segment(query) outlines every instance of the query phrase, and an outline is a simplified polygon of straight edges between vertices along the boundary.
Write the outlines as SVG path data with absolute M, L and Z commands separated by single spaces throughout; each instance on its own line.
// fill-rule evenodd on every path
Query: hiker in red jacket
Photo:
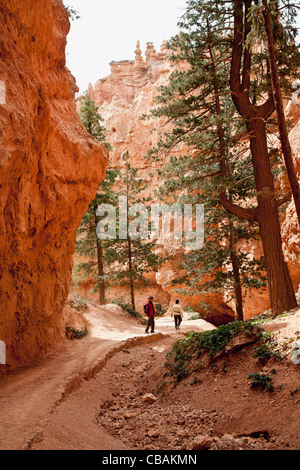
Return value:
M 151 329 L 151 333 L 154 333 L 154 328 L 155 324 L 154 320 L 155 314 L 155 309 L 153 303 L 153 296 L 151 296 L 148 298 L 148 302 L 145 307 L 145 312 L 148 318 L 148 323 L 145 331 L 147 334 L 150 327 Z

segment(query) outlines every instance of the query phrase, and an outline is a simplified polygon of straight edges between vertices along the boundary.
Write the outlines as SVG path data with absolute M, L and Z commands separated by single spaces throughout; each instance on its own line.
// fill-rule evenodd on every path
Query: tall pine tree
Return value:
M 269 73 L 269 61 L 263 44 L 257 40 L 253 45 L 252 19 L 249 15 L 252 0 L 213 1 L 189 0 L 186 13 L 180 25 L 183 32 L 170 43 L 174 51 L 171 58 L 175 64 L 188 63 L 187 71 L 175 70 L 171 77 L 169 86 L 161 88 L 161 93 L 157 101 L 161 105 L 152 112 L 155 116 L 166 116 L 173 125 L 173 132 L 165 134 L 158 147 L 170 149 L 179 142 L 183 142 L 197 149 L 193 154 L 190 173 L 194 171 L 197 178 L 221 176 L 221 182 L 216 189 L 218 200 L 227 212 L 252 223 L 258 222 L 265 256 L 271 304 L 274 315 L 294 307 L 296 303 L 294 292 L 287 267 L 283 257 L 278 211 L 279 206 L 285 198 L 281 200 L 276 196 L 270 158 L 273 152 L 267 145 L 267 137 L 268 122 L 275 108 Z M 229 184 L 231 179 L 237 176 L 235 167 L 231 170 L 230 161 L 239 161 L 240 166 L 245 164 L 245 151 L 250 149 L 255 187 L 253 198 Z M 299 59 L 299 50 L 292 49 L 294 59 L 289 58 L 281 65 L 280 72 L 285 88 L 291 87 L 291 83 L 296 73 L 293 60 Z M 225 96 L 231 97 L 236 111 L 233 117 L 236 124 L 236 133 L 229 139 L 226 135 Z M 281 50 L 292 51 L 288 44 L 284 44 Z M 288 81 L 288 74 L 292 77 Z
M 83 218 L 78 230 L 77 251 L 82 256 L 88 258 L 77 263 L 75 272 L 85 278 L 94 280 L 94 291 L 99 292 L 99 304 L 105 304 L 106 288 L 110 285 L 120 285 L 129 286 L 131 303 L 135 311 L 135 287 L 147 284 L 146 273 L 157 270 L 162 263 L 164 259 L 154 252 L 154 243 L 148 241 L 148 224 L 146 228 L 146 240 L 142 239 L 137 230 L 133 236 L 128 229 L 132 221 L 130 210 L 134 204 L 142 204 L 145 210 L 146 199 L 141 196 L 146 187 L 137 176 L 137 170 L 130 167 L 128 152 L 122 156 L 126 163 L 123 169 L 108 170 L 104 181 L 99 185 L 96 197 L 90 204 L 87 212 Z M 105 140 L 105 127 L 101 124 L 103 120 L 94 101 L 88 95 L 82 99 L 80 114 L 82 121 L 88 131 L 95 139 L 103 142 L 109 150 L 110 146 Z M 102 223 L 104 217 L 98 215 L 98 208 L 106 204 L 116 212 L 116 229 L 120 228 L 120 219 L 125 220 L 126 230 L 124 238 L 119 238 L 117 231 L 115 237 L 111 238 L 102 231 L 103 237 L 97 235 L 97 229 Z M 126 199 L 126 213 L 120 213 L 119 197 Z
M 99 292 L 99 305 L 105 305 L 107 280 L 105 256 L 106 251 L 110 248 L 112 242 L 98 239 L 96 231 L 100 219 L 97 215 L 98 206 L 104 204 L 108 204 L 116 206 L 118 202 L 118 196 L 114 189 L 119 173 L 115 170 L 107 170 L 105 179 L 98 187 L 97 193 L 95 198 L 89 205 L 88 209 L 82 220 L 77 232 L 76 252 L 84 259 L 76 263 L 75 272 L 80 279 L 86 279 L 93 280 L 94 284 L 94 292 Z
M 99 292 L 99 302 L 101 305 L 105 304 L 104 254 L 104 245 L 98 238 L 96 234 L 96 229 L 98 221 L 96 211 L 99 204 L 114 204 L 116 199 L 116 194 L 112 191 L 112 187 L 117 177 L 117 172 L 112 170 L 108 170 L 104 181 L 99 185 L 96 197 L 89 205 L 88 209 L 78 229 L 78 236 L 76 248 L 77 253 L 87 258 L 88 260 L 77 263 L 75 270 L 76 273 L 94 279 L 95 283 L 95 290 Z M 97 140 L 103 143 L 109 151 L 111 147 L 106 141 L 106 128 L 102 125 L 103 119 L 99 113 L 98 105 L 87 95 L 81 98 L 80 115 L 82 121 L 88 132 Z
M 275 110 L 275 102 L 270 75 L 270 58 L 266 52 L 264 43 L 260 41 L 261 53 L 257 53 L 258 44 L 253 42 L 253 17 L 251 13 L 251 7 L 257 3 L 252 0 L 233 0 L 230 17 L 233 21 L 233 33 L 232 54 L 230 76 L 230 88 L 232 99 L 239 114 L 246 123 L 250 144 L 257 195 L 257 201 L 256 218 L 258 222 L 263 245 L 271 305 L 274 317 L 297 306 L 295 295 L 288 268 L 283 256 L 281 232 L 278 211 L 281 201 L 277 199 L 272 172 L 267 137 L 267 127 L 271 117 Z M 299 51 L 297 47 L 290 48 L 290 41 L 282 40 L 280 46 L 282 62 L 279 70 L 282 88 L 287 92 L 291 91 L 293 77 L 297 76 L 299 69 Z M 252 78 L 256 73 L 256 79 Z M 257 94 L 257 88 L 261 90 Z
M 275 1 L 262 0 L 262 7 L 264 22 L 264 27 L 266 35 L 266 41 L 268 45 L 268 51 L 270 66 L 270 72 L 278 121 L 279 134 L 288 177 L 290 183 L 298 220 L 298 224 L 300 227 L 300 185 L 296 173 L 291 146 L 289 140 L 287 124 L 284 111 L 283 99 L 278 67 L 278 60 L 277 58 L 283 35 L 290 36 L 285 40 L 290 42 L 290 47 L 294 49 L 294 35 L 295 35 L 293 22 L 294 12 L 288 10 L 288 16 L 287 31 L 284 33 L 280 20 L 279 5 L 279 1 Z M 277 49 L 275 44 L 277 41 Z
M 137 177 L 137 169 L 133 169 L 129 162 L 130 159 L 128 151 L 122 156 L 125 164 L 120 170 L 120 184 L 117 191 L 118 198 L 122 198 L 122 202 L 116 208 L 116 232 L 117 237 L 111 241 L 105 252 L 104 258 L 107 268 L 106 278 L 111 285 L 129 286 L 130 300 L 133 309 L 136 309 L 135 294 L 136 286 L 141 287 L 150 283 L 147 277 L 147 273 L 156 272 L 165 259 L 155 252 L 155 243 L 149 240 L 149 221 L 147 203 L 150 200 L 142 195 L 147 186 L 141 179 Z M 104 241 L 106 238 L 105 231 L 101 230 Z

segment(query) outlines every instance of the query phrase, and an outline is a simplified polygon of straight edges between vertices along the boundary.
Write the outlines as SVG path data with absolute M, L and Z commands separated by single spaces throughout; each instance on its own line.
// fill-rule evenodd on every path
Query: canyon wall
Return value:
M 76 111 L 75 94 L 78 90 L 74 79 L 66 67 L 65 53 L 66 39 L 70 26 L 68 15 L 61 0 L 14 0 L 6 1 L 0 0 L 0 165 L 0 306 L 0 339 L 6 343 L 7 369 L 22 365 L 48 351 L 62 340 L 65 335 L 62 311 L 70 286 L 77 227 L 90 202 L 94 197 L 98 183 L 104 179 L 108 158 L 106 149 L 91 138 L 81 123 Z
M 163 44 L 158 54 L 152 43 L 148 43 L 144 58 L 138 41 L 135 52 L 135 60 L 129 61 L 111 62 L 111 74 L 103 79 L 98 80 L 94 86 L 90 85 L 88 91 L 91 97 L 100 108 L 99 112 L 104 119 L 104 124 L 107 129 L 107 141 L 112 144 L 113 150 L 110 154 L 111 167 L 123 167 L 122 156 L 128 149 L 130 156 L 130 162 L 133 167 L 138 169 L 138 175 L 149 183 L 149 194 L 153 195 L 154 189 L 159 186 L 160 180 L 157 171 L 163 165 L 163 161 L 152 162 L 144 158 L 148 150 L 158 142 L 159 133 L 164 131 L 163 121 L 153 120 L 140 120 L 141 115 L 148 113 L 154 106 L 154 100 L 158 93 L 157 88 L 162 85 L 167 83 L 171 68 L 167 55 L 168 52 Z M 282 230 L 285 256 L 288 263 L 296 291 L 300 282 L 300 236 L 293 202 L 291 202 L 282 218 Z M 161 297 L 166 302 L 166 294 L 170 304 L 178 295 L 174 291 L 171 283 L 178 275 L 177 263 L 182 252 L 179 245 L 171 241 L 158 241 L 158 247 L 162 252 L 170 255 L 171 259 L 155 276 L 157 303 Z M 293 123 L 294 127 L 290 135 L 293 148 L 297 172 L 300 176 L 300 109 L 296 98 L 295 102 L 290 101 L 287 107 L 287 116 Z M 253 291 L 245 298 L 245 318 L 261 313 L 270 308 L 268 291 L 261 292 Z M 212 314 L 226 319 L 227 315 L 232 315 L 233 311 L 224 302 L 227 297 L 222 295 L 209 297 L 209 301 L 213 305 Z M 183 305 L 196 306 L 199 301 L 199 297 L 195 296 L 180 297 Z M 256 256 L 260 257 L 263 249 L 259 245 L 247 247 L 249 252 Z M 288 189 L 288 183 L 285 177 L 281 177 L 280 187 L 285 193 Z M 184 155 L 186 150 L 182 147 L 177 149 L 177 155 Z M 137 303 L 141 308 L 145 296 Z M 274 142 L 274 146 L 280 147 L 279 142 Z M 233 309 L 235 304 L 229 303 Z

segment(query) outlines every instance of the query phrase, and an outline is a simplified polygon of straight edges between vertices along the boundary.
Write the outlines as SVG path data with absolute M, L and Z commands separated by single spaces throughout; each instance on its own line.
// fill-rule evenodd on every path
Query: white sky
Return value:
M 178 33 L 177 23 L 184 12 L 187 0 L 63 0 L 65 5 L 73 7 L 79 14 L 81 18 L 71 22 L 71 30 L 68 36 L 67 55 L 67 66 L 75 77 L 81 92 L 87 90 L 89 83 L 95 84 L 98 79 L 103 78 L 110 74 L 110 62 L 116 60 L 134 60 L 137 39 L 141 44 L 141 48 L 144 57 L 146 42 L 152 42 L 158 52 L 163 41 Z
M 72 7 L 80 14 L 80 19 L 71 21 L 71 30 L 68 36 L 67 55 L 67 66 L 75 77 L 81 92 L 87 90 L 89 83 L 95 84 L 97 80 L 105 77 L 110 74 L 109 62 L 121 60 L 133 60 L 137 39 L 141 44 L 142 53 L 144 57 L 147 42 L 153 42 L 158 52 L 163 41 L 168 39 L 179 32 L 177 24 L 186 7 L 186 0 L 63 0 L 64 4 Z M 300 28 L 300 16 L 298 16 L 298 25 Z

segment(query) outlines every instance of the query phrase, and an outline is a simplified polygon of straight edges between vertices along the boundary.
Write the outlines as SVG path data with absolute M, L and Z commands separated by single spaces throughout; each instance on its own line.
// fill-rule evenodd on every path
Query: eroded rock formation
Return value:
M 171 69 L 164 43 L 159 54 L 157 54 L 152 43 L 148 43 L 144 59 L 138 42 L 136 48 L 134 61 L 111 62 L 111 74 L 107 77 L 98 81 L 93 88 L 91 84 L 88 91 L 90 95 L 100 108 L 100 113 L 104 119 L 107 130 L 107 140 L 114 146 L 110 156 L 113 167 L 122 167 L 122 154 L 129 150 L 131 165 L 139 170 L 139 176 L 148 182 L 153 197 L 153 189 L 158 187 L 160 183 L 156 171 L 163 162 L 151 162 L 143 157 L 151 147 L 156 145 L 160 132 L 164 132 L 163 122 L 139 119 L 144 114 L 148 114 L 154 105 L 154 99 L 158 93 L 157 88 L 167 82 Z M 291 202 L 282 218 L 282 228 L 285 256 L 289 266 L 294 287 L 297 291 L 300 280 L 300 235 L 293 202 Z M 176 267 L 181 252 L 173 242 L 168 243 L 164 242 L 162 249 L 171 255 L 172 261 L 165 265 L 156 275 L 157 286 L 168 294 L 171 303 L 176 295 L 170 282 L 179 274 Z M 293 148 L 296 168 L 300 176 L 300 143 L 299 139 L 300 125 L 300 109 L 295 100 L 288 103 L 286 114 L 288 118 L 295 125 L 290 135 L 291 144 Z M 261 313 L 270 307 L 268 292 L 252 292 L 245 298 L 245 318 Z M 218 316 L 232 314 L 232 310 L 223 302 L 226 298 L 226 292 L 224 296 L 210 298 L 212 305 L 222 305 L 211 312 Z M 187 296 L 181 299 L 184 305 L 194 306 L 199 302 L 199 298 Z M 247 247 L 247 251 L 258 257 L 263 253 L 260 245 Z M 287 178 L 283 176 L 280 181 L 280 189 L 285 193 L 289 190 Z M 280 147 L 279 139 L 275 136 L 274 147 Z M 184 154 L 184 149 L 179 148 L 176 152 Z M 234 308 L 234 304 L 230 304 Z
M 105 126 L 107 130 L 107 140 L 113 145 L 113 150 L 110 154 L 110 160 L 113 166 L 121 167 L 122 163 L 122 154 L 128 150 L 130 154 L 131 165 L 139 170 L 141 176 L 149 176 L 149 163 L 143 157 L 151 147 L 157 143 L 158 135 L 162 128 L 149 134 L 155 124 L 160 124 L 151 120 L 142 120 L 138 117 L 148 113 L 153 106 L 154 99 L 157 94 L 157 87 L 165 83 L 170 73 L 170 64 L 163 44 L 159 53 L 156 52 L 152 43 L 147 44 L 146 56 L 143 60 L 141 48 L 138 41 L 136 48 L 134 61 L 110 62 L 111 73 L 108 77 L 98 80 L 94 86 L 89 86 L 88 93 L 100 108 L 100 114 L 105 120 Z
M 60 0 L 26 0 L 26 2 L 0 0 L 1 43 L 0 64 L 0 188 L 0 339 L 6 343 L 7 353 L 7 364 L 11 367 L 24 364 L 47 351 L 64 337 L 64 324 L 62 320 L 62 311 L 71 280 L 72 258 L 75 247 L 76 229 L 96 191 L 97 185 L 104 177 L 107 163 L 107 152 L 101 144 L 97 144 L 86 132 L 76 112 L 75 95 L 77 88 L 75 81 L 65 66 L 65 54 L 66 38 L 70 25 L 67 12 Z

